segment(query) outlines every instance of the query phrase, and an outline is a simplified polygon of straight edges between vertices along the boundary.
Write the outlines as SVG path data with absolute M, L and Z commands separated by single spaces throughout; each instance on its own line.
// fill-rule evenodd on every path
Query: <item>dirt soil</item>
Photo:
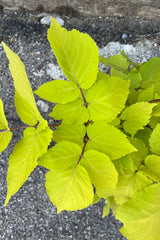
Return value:
M 95 40 L 99 47 L 104 46 L 111 41 L 118 41 L 122 43 L 133 43 L 142 39 L 146 38 L 150 40 L 154 40 L 159 43 L 160 41 L 160 18 L 154 19 L 149 19 L 132 16 L 120 17 L 116 16 L 100 17 L 87 17 L 80 14 L 72 11 L 67 13 L 65 8 L 64 12 L 58 10 L 65 22 L 64 26 L 68 29 L 75 28 L 82 32 L 86 32 Z M 42 38 L 46 36 L 46 32 L 49 26 L 40 25 L 40 17 L 37 17 L 38 12 L 30 13 L 32 12 L 26 12 L 23 8 L 23 10 L 17 12 L 5 11 L 1 10 L 0 40 L 8 40 L 12 35 L 16 33 L 20 36 L 23 36 L 26 40 L 40 35 Z M 122 38 L 123 33 L 127 34 L 127 38 L 123 39 Z

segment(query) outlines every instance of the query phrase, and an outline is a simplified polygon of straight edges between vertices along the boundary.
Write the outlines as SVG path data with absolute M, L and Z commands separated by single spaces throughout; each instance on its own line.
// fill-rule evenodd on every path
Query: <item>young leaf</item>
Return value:
M 98 69 L 97 79 L 96 77 L 96 82 L 100 81 L 98 80 L 106 79 L 106 80 L 110 78 L 110 76 L 104 73 L 99 70 Z
M 148 102 L 154 99 L 154 86 L 152 86 L 146 89 L 141 91 L 138 97 L 137 102 Z
M 131 105 L 137 102 L 137 99 L 139 95 L 138 91 L 137 91 L 134 89 L 130 89 L 128 97 L 128 101 L 129 105 Z
M 156 154 L 160 155 L 160 124 L 157 124 L 157 125 L 153 131 L 149 140 L 150 148 L 151 146 L 151 151 Z
M 123 127 L 125 131 L 125 132 L 130 133 L 133 137 L 137 131 L 144 128 L 144 127 L 149 121 L 151 116 L 152 110 L 155 105 L 156 104 L 153 104 L 145 102 L 138 102 L 126 108 L 122 113 L 120 117 L 121 120 L 124 120 Z
M 86 133 L 86 127 L 83 125 L 73 125 L 61 124 L 60 126 L 56 127 L 56 131 L 53 132 L 53 140 L 57 143 L 64 140 L 64 141 L 68 141 L 76 143 L 80 145 L 84 144 L 83 143 L 83 139 Z
M 114 161 L 114 164 L 118 172 L 122 175 L 127 174 L 131 174 L 138 170 L 139 166 L 140 166 L 141 162 L 143 162 L 146 156 L 147 156 L 148 150 L 143 142 L 139 139 L 135 139 L 131 138 L 130 140 L 129 138 L 130 143 L 138 150 L 135 152 L 133 152 L 121 158 Z
M 160 181 L 160 156 L 152 155 L 148 155 L 145 160 L 143 166 L 142 164 L 140 170 L 150 178 L 155 181 Z
M 46 174 L 46 187 L 47 193 L 52 203 L 57 207 L 57 211 L 58 213 L 64 210 L 71 211 L 79 210 L 88 207 L 91 203 L 92 205 L 94 195 L 92 185 L 89 178 L 88 174 L 84 167 L 80 165 L 79 165 L 74 169 L 67 169 L 60 172 L 50 171 Z
M 121 233 L 125 236 L 130 240 L 157 240 L 159 239 L 160 231 L 160 210 L 159 212 L 160 206 L 160 183 L 150 186 L 139 192 L 131 199 L 129 200 L 119 208 L 117 209 L 116 218 L 120 220 L 124 225 L 121 229 Z
M 108 156 L 107 156 L 103 153 L 94 150 L 90 150 L 86 152 L 85 152 L 83 157 L 85 160 L 86 161 L 82 161 L 83 166 L 85 167 L 90 177 L 91 181 L 94 185 L 96 187 L 103 189 L 107 189 L 111 190 L 115 189 L 118 179 L 118 175 L 113 163 L 111 161 Z
M 70 124 L 75 124 L 80 125 L 83 123 L 87 122 L 89 118 L 89 114 L 88 111 L 84 105 L 84 103 L 82 99 L 78 99 L 73 102 L 65 104 L 58 104 L 54 107 L 52 112 L 48 115 L 50 116 L 57 120 L 63 119 L 63 123 Z
M 2 42 L 3 47 L 6 53 L 7 57 L 9 61 L 9 68 L 12 75 L 14 81 L 15 91 L 15 104 L 17 112 L 19 116 L 23 122 L 29 125 L 35 125 L 38 121 L 42 119 L 42 118 L 37 108 L 33 94 L 31 87 L 26 74 L 24 65 L 22 61 L 20 59 L 6 44 Z
M 129 140 L 132 145 L 137 149 L 137 151 L 130 154 L 132 157 L 134 161 L 135 162 L 139 162 L 139 163 L 143 161 L 147 155 L 148 153 L 148 149 L 143 141 L 139 139 L 134 138 L 130 138 Z
M 159 72 L 160 66 L 160 58 L 156 57 L 154 57 L 154 58 L 147 62 L 143 65 L 142 65 L 140 69 L 140 73 L 142 77 L 141 87 L 146 89 L 154 85 L 155 89 L 155 90 L 159 91 L 160 87 L 160 70 Z
M 64 170 L 69 167 L 71 166 L 75 166 L 79 159 L 82 151 L 82 149 L 78 144 L 70 142 L 64 141 L 62 141 L 58 143 L 53 147 L 48 150 L 48 152 L 39 159 L 38 164 L 42 166 L 51 170 L 59 171 Z
M 127 74 L 125 79 L 128 80 L 130 80 L 130 88 L 135 89 L 139 87 L 141 82 L 142 78 L 139 72 L 135 71 L 137 72 L 132 71 L 128 73 L 128 76 Z
M 109 214 L 110 212 L 110 208 L 109 204 L 106 204 L 103 208 L 103 213 L 102 218 L 103 218 Z
M 89 104 L 88 106 L 88 110 L 90 115 L 90 120 L 96 121 L 97 120 L 104 120 L 108 122 L 112 121 L 122 110 L 124 108 L 125 102 L 126 102 L 129 90 L 129 81 L 126 81 L 120 78 L 115 77 L 111 77 L 107 80 L 101 80 L 96 83 L 95 84 L 92 88 L 88 90 L 88 92 L 86 96 L 86 99 Z
M 5 150 L 9 143 L 12 137 L 12 132 L 10 132 L 8 127 L 8 123 L 5 116 L 4 112 L 3 103 L 1 99 L 0 100 L 0 153 Z M 1 131 L 2 130 L 4 131 Z
M 40 86 L 35 92 L 36 94 L 42 98 L 51 102 L 64 104 L 70 102 L 74 101 L 80 95 L 80 91 L 75 83 L 63 80 L 53 80 L 55 81 L 48 82 Z
M 52 137 L 52 131 L 50 128 L 46 127 L 45 129 L 39 132 L 34 128 L 28 128 L 24 130 L 24 135 L 22 139 L 16 144 L 12 154 L 10 156 L 9 161 L 9 165 L 7 177 L 7 195 L 5 203 L 6 206 L 8 202 L 9 201 L 11 196 L 15 194 L 27 179 L 31 173 L 37 165 L 37 159 L 47 152 L 47 149 Z
M 98 69 L 98 60 L 99 56 L 98 52 L 98 48 L 92 38 L 88 35 L 80 32 L 76 30 L 68 31 L 60 26 L 52 17 L 51 20 L 51 25 L 48 31 L 48 39 L 50 43 L 52 49 L 63 72 L 69 80 L 75 83 L 82 88 L 87 89 L 93 85 L 96 80 Z
M 127 61 L 123 56 L 119 55 L 109 56 L 111 57 L 106 58 L 100 55 L 99 58 L 99 62 L 112 67 L 115 69 L 125 73 L 128 73 L 128 70 L 127 70 L 129 66 L 128 62 Z
M 134 195 L 135 194 L 143 189 L 148 186 L 153 184 L 153 182 L 146 177 L 143 173 L 137 172 L 131 172 L 133 173 L 123 174 L 119 174 L 117 186 L 115 191 L 114 196 L 116 204 L 120 204 L 120 205 L 124 203 L 129 199 L 133 197 Z
M 98 122 L 88 126 L 87 131 L 87 132 L 89 139 L 86 146 L 86 150 L 93 149 L 104 153 L 109 156 L 111 160 L 113 160 L 119 158 L 136 150 L 129 142 L 125 134 L 124 134 L 113 126 L 111 125 L 105 125 Z
M 143 130 L 139 130 L 135 135 L 135 138 L 137 138 L 143 141 L 148 148 L 149 146 L 149 139 L 152 132 L 152 130 L 148 127 L 144 127 L 144 129 Z

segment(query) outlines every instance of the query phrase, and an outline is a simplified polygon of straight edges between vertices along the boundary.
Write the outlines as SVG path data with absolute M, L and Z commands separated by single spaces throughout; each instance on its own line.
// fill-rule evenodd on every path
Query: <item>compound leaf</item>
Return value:
M 152 132 L 151 136 L 149 140 L 150 148 L 151 146 L 151 151 L 156 154 L 160 155 L 160 124 L 157 124 L 155 128 Z
M 57 143 L 64 140 L 64 141 L 68 141 L 76 143 L 80 145 L 84 144 L 83 143 L 83 139 L 85 135 L 86 131 L 86 127 L 83 125 L 73 125 L 61 124 L 60 126 L 56 127 L 56 131 L 53 132 L 53 140 Z
M 87 34 L 81 33 L 74 29 L 72 31 L 68 31 L 60 26 L 52 17 L 51 20 L 51 25 L 48 31 L 48 39 L 50 43 L 52 49 L 63 72 L 69 80 L 75 83 L 82 88 L 87 89 L 91 87 L 96 80 L 98 69 L 98 62 L 99 58 L 98 49 L 93 39 Z
M 5 150 L 9 143 L 12 137 L 12 131 L 11 133 L 8 127 L 8 123 L 5 116 L 4 112 L 3 103 L 1 99 L 0 100 L 0 153 Z
M 70 102 L 74 101 L 80 94 L 80 91 L 75 83 L 63 80 L 53 80 L 55 81 L 48 82 L 40 86 L 35 92 L 36 94 L 42 98 L 51 102 L 64 104 Z
M 103 153 L 94 150 L 90 150 L 86 152 L 85 151 L 83 158 L 84 158 L 83 165 L 86 169 L 90 177 L 91 181 L 94 185 L 96 187 L 103 189 L 108 189 L 112 190 L 115 189 L 118 179 L 118 175 L 113 163 L 111 162 L 110 158 Z
M 129 91 L 129 82 L 117 77 L 110 77 L 108 80 L 104 79 L 97 82 L 92 88 L 88 90 L 88 92 L 86 96 L 86 99 L 89 104 L 88 106 L 88 110 L 90 115 L 90 120 L 96 121 L 97 120 L 104 120 L 108 122 L 112 121 L 122 110 L 124 107 Z
M 153 104 L 145 102 L 138 102 L 126 108 L 122 113 L 120 117 L 121 120 L 124 120 L 123 127 L 125 131 L 125 132 L 130 133 L 133 137 L 137 131 L 144 128 L 144 127 L 149 121 L 151 116 L 152 110 L 155 105 L 156 104 Z
M 42 118 L 37 108 L 32 90 L 28 79 L 26 73 L 25 68 L 23 63 L 18 56 L 18 55 L 13 52 L 6 44 L 2 42 L 3 47 L 6 53 L 7 57 L 9 61 L 9 68 L 12 75 L 14 81 L 15 91 L 15 104 L 17 112 L 22 121 L 29 125 L 35 125 L 38 121 L 42 119 Z
M 141 165 L 141 168 L 140 168 L 142 171 L 144 173 L 150 178 L 155 181 L 160 181 L 160 156 L 154 155 L 149 155 L 145 158 L 144 165 Z
M 64 210 L 71 211 L 79 210 L 87 207 L 91 204 L 92 204 L 94 196 L 92 185 L 90 181 L 90 179 L 87 172 L 83 166 L 79 165 L 74 169 L 68 169 L 64 170 L 61 172 L 49 171 L 46 175 L 46 189 L 50 199 L 53 204 L 57 207 L 57 211 L 58 213 Z
M 58 104 L 54 107 L 52 112 L 48 115 L 50 116 L 57 120 L 63 119 L 63 123 L 71 124 L 75 124 L 79 125 L 83 123 L 88 121 L 89 117 L 89 115 L 88 111 L 84 105 L 84 103 L 82 99 L 78 99 L 73 102 L 65 104 Z
M 53 147 L 48 150 L 48 152 L 39 159 L 38 164 L 48 169 L 57 171 L 64 170 L 69 167 L 71 166 L 75 166 L 79 159 L 82 151 L 82 149 L 78 144 L 66 141 L 62 141 L 58 143 Z
M 111 160 L 113 160 L 119 158 L 136 150 L 129 142 L 125 134 L 124 134 L 119 130 L 114 127 L 115 126 L 109 125 L 105 125 L 97 122 L 93 124 L 88 126 L 87 131 L 87 135 L 88 133 L 89 140 L 86 146 L 86 148 L 87 150 L 92 149 L 102 152 L 109 156 Z
M 9 161 L 9 165 L 7 177 L 7 195 L 5 203 L 6 206 L 8 202 L 9 201 L 11 196 L 15 194 L 27 179 L 31 173 L 37 165 L 37 159 L 47 152 L 47 149 L 52 137 L 52 131 L 50 128 L 46 127 L 45 129 L 39 132 L 34 128 L 28 128 L 24 131 L 24 135 L 22 139 L 16 144 L 12 154 L 10 156 Z
M 132 240 L 159 240 L 160 230 L 160 183 L 153 185 L 146 188 L 139 192 L 131 199 L 127 201 L 127 202 L 117 209 L 116 218 L 120 220 L 124 225 L 121 229 L 121 233 L 129 239 Z

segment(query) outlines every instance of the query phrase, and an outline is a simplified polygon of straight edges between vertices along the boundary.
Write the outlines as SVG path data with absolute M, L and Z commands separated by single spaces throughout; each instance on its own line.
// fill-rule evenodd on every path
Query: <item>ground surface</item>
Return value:
M 102 219 L 103 201 L 84 210 L 71 213 L 63 212 L 58 215 L 56 213 L 56 209 L 51 203 L 45 192 L 44 182 L 46 170 L 40 167 L 36 168 L 27 181 L 16 195 L 10 201 L 6 208 L 3 207 L 6 194 L 6 176 L 9 156 L 13 149 L 14 145 L 22 136 L 22 132 L 14 131 L 14 139 L 6 150 L 0 156 L 0 175 L 1 179 L 0 184 L 0 239 L 5 240 L 11 239 L 18 240 L 67 240 L 71 239 L 78 240 L 124 240 L 125 238 L 120 234 L 119 229 L 122 225 L 110 215 Z M 43 83 L 51 79 L 46 73 L 50 63 L 56 63 L 56 60 L 49 46 L 46 36 L 48 26 L 42 25 L 36 13 L 28 13 L 24 11 L 12 12 L 1 13 L 0 34 L 0 40 L 2 40 L 19 55 L 25 64 L 27 73 L 33 90 L 35 90 Z M 160 33 L 160 20 L 156 20 L 152 21 L 140 19 L 111 17 L 105 18 L 88 18 L 80 16 L 71 15 L 63 15 L 64 25 L 67 29 L 76 28 L 91 35 L 100 47 L 104 46 L 111 41 L 119 41 L 122 43 L 134 43 L 145 38 L 153 41 L 159 47 Z M 0 44 L 0 97 L 4 103 L 6 116 L 10 123 L 10 126 L 20 126 L 21 124 L 14 108 L 14 90 L 11 77 L 8 69 L 6 56 Z M 47 105 L 49 108 L 47 112 L 40 108 L 44 117 L 50 121 L 48 114 L 52 109 L 53 105 Z M 159 52 L 155 50 L 160 48 L 155 48 L 153 54 L 159 56 Z M 121 38 L 124 33 L 128 35 L 125 39 Z M 35 98 L 38 102 L 38 97 Z

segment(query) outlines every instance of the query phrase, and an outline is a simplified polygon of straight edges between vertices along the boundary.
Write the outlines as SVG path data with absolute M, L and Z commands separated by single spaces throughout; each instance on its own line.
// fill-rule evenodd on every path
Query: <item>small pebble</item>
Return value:
M 122 36 L 122 39 L 126 39 L 127 38 L 127 34 L 124 33 Z

